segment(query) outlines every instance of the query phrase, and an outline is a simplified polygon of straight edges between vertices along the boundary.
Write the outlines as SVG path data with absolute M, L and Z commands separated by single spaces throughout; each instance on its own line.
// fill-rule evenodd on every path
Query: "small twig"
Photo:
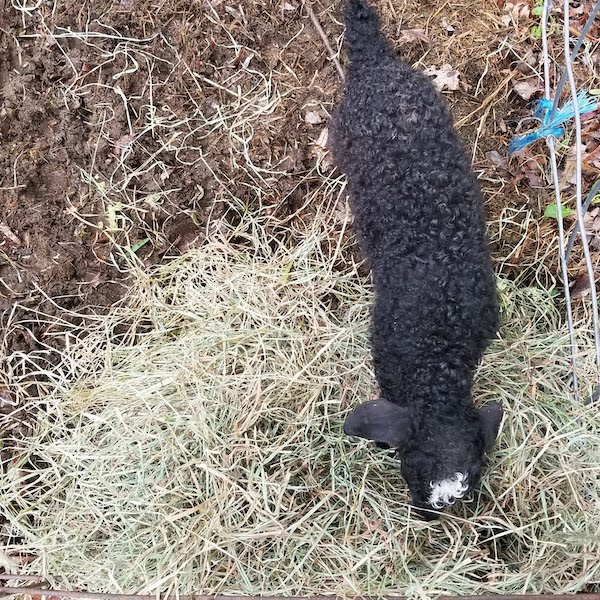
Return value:
M 321 26 L 309 2 L 305 2 L 305 6 L 306 10 L 317 32 L 321 38 L 330 56 L 331 60 L 334 64 L 342 81 L 345 81 L 345 76 L 336 54 L 333 49 L 329 41 L 325 32 Z

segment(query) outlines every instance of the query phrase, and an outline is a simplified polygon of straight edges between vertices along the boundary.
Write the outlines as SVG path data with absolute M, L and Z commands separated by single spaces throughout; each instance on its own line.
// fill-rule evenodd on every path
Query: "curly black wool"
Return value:
M 355 227 L 363 250 L 371 266 L 375 291 L 371 338 L 375 371 L 382 397 L 377 401 L 364 403 L 346 420 L 345 432 L 398 448 L 402 472 L 410 487 L 413 504 L 423 509 L 441 508 L 465 496 L 478 482 L 485 451 L 493 446 L 503 411 L 496 403 L 479 410 L 473 404 L 471 392 L 474 371 L 499 324 L 497 297 L 485 228 L 485 217 L 478 183 L 454 129 L 448 109 L 428 78 L 400 60 L 381 31 L 377 15 L 364 0 L 347 0 L 345 18 L 349 61 L 343 97 L 332 119 L 331 148 L 337 165 L 347 176 Z

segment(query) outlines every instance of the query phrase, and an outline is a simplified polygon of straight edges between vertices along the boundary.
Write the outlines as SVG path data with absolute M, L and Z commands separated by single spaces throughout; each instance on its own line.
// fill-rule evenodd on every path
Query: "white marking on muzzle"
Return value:
M 428 501 L 431 506 L 436 509 L 441 509 L 445 506 L 453 504 L 457 500 L 463 497 L 468 488 L 468 476 L 462 473 L 457 472 L 454 477 L 435 482 L 430 482 L 431 493 Z

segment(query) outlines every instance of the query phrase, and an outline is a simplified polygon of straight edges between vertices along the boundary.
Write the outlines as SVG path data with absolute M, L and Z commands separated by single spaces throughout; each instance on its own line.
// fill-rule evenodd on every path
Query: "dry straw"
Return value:
M 499 280 L 505 326 L 478 373 L 477 402 L 500 400 L 506 409 L 506 419 L 480 495 L 443 520 L 428 525 L 414 518 L 407 503 L 407 491 L 391 455 L 342 436 L 342 422 L 348 410 L 374 393 L 368 353 L 369 287 L 344 249 L 344 226 L 331 210 L 290 235 L 271 221 L 244 213 L 237 228 L 226 230 L 189 254 L 139 276 L 125 301 L 106 318 L 89 325 L 82 340 L 69 344 L 57 366 L 48 371 L 47 395 L 24 408 L 37 411 L 35 428 L 13 460 L 2 465 L 0 508 L 5 521 L 3 560 L 11 571 L 44 576 L 56 587 L 127 593 L 194 592 L 259 594 L 396 593 L 463 594 L 577 591 L 600 581 L 599 537 L 600 507 L 600 418 L 597 407 L 577 405 L 566 393 L 569 370 L 568 336 L 551 295 L 542 289 L 520 288 Z M 588 323 L 579 323 L 580 348 L 592 348 Z M 593 371 L 593 352 L 579 356 L 581 366 Z

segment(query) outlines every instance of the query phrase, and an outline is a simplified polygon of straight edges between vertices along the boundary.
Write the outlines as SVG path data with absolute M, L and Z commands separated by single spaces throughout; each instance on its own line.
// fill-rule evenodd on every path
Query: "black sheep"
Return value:
M 372 317 L 371 343 L 376 375 L 382 398 L 359 405 L 346 421 L 344 431 L 398 449 L 402 473 L 409 486 L 413 504 L 420 509 L 441 509 L 468 494 L 479 481 L 484 453 L 493 447 L 503 412 L 495 402 L 479 410 L 474 406 L 471 391 L 474 371 L 499 324 L 497 296 L 485 228 L 484 210 L 477 181 L 455 132 L 449 112 L 428 77 L 401 61 L 381 31 L 378 17 L 364 0 L 347 0 L 345 18 L 349 63 L 343 96 L 331 122 L 331 147 L 336 164 L 347 176 L 355 227 L 363 250 L 371 265 L 375 295 Z M 435 518 L 438 514 L 421 510 L 423 518 Z

